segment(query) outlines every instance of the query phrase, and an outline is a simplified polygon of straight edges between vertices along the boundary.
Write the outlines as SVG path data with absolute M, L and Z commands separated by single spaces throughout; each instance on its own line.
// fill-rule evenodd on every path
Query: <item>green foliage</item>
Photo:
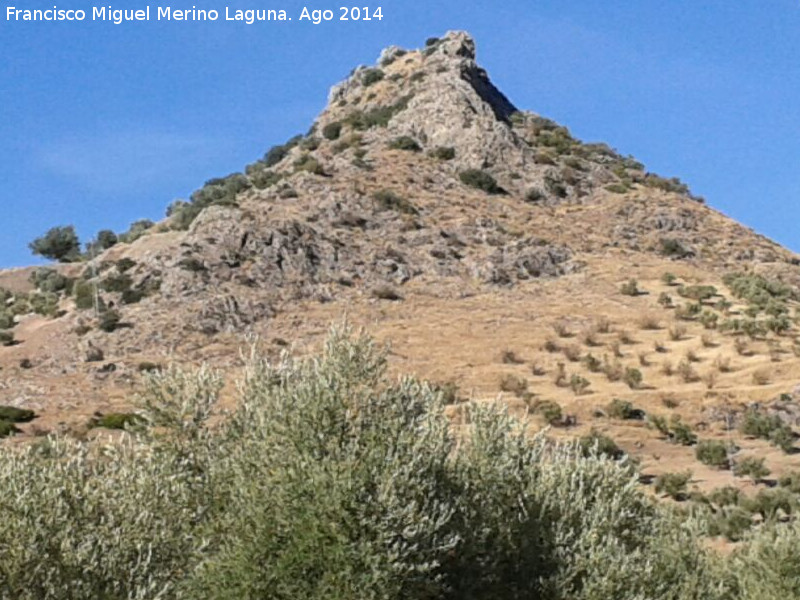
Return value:
M 398 212 L 404 214 L 415 215 L 420 214 L 418 210 L 411 202 L 404 198 L 389 190 L 379 190 L 373 194 L 372 198 L 380 210 L 389 210 Z
M 462 183 L 466 185 L 483 191 L 489 194 L 501 194 L 506 193 L 497 183 L 494 177 L 490 174 L 484 171 L 477 169 L 469 169 L 458 174 Z
M 389 144 L 389 148 L 399 150 L 415 152 L 420 152 L 422 149 L 416 140 L 408 136 L 401 136 L 392 140 Z
M 15 426 L 13 421 L 0 420 L 0 439 L 12 436 L 21 431 Z
M 270 168 L 276 165 L 288 155 L 290 151 L 298 145 L 303 139 L 303 135 L 297 135 L 282 145 L 273 146 L 264 156 L 261 162 L 263 163 L 264 168 Z
M 310 154 L 304 154 L 297 158 L 293 164 L 296 173 L 297 172 L 304 171 L 316 175 L 325 175 L 325 171 L 319 161 Z
M 33 254 L 64 263 L 75 262 L 81 259 L 80 242 L 73 225 L 53 227 L 49 230 L 41 237 L 28 244 Z
M 386 127 L 393 117 L 407 108 L 411 96 L 407 96 L 402 98 L 392 105 L 378 107 L 367 112 L 359 111 L 355 111 L 347 116 L 344 122 L 356 130 L 367 130 L 376 127 Z
M 692 432 L 691 427 L 682 422 L 679 416 L 675 415 L 668 421 L 663 417 L 658 415 L 650 415 L 648 418 L 649 425 L 654 428 L 667 438 L 672 443 L 688 446 L 694 445 L 697 441 L 697 436 Z
M 684 472 L 664 473 L 656 478 L 655 487 L 656 493 L 663 493 L 675 500 L 682 500 L 686 497 L 687 486 L 693 475 L 689 470 Z
M 143 236 L 154 227 L 155 223 L 148 219 L 136 220 L 131 224 L 128 231 L 118 236 L 119 243 L 127 243 L 129 244 L 134 242 Z
M 793 449 L 794 435 L 791 427 L 783 422 L 779 416 L 775 414 L 771 415 L 763 411 L 756 409 L 748 409 L 744 414 L 739 428 L 742 434 L 767 440 L 788 453 Z
M 628 192 L 630 188 L 622 183 L 614 183 L 606 186 L 605 189 L 611 193 L 620 194 L 624 194 Z
M 0 347 L 6 347 L 14 345 L 16 342 L 14 335 L 11 331 L 0 330 Z
M 760 481 L 771 473 L 764 463 L 764 458 L 758 458 L 750 456 L 737 461 L 734 465 L 733 473 L 738 477 L 749 477 L 755 481 Z
M 637 296 L 641 293 L 638 287 L 638 283 L 635 279 L 631 279 L 622 285 L 620 289 L 620 293 L 627 296 Z
M 697 446 L 695 450 L 696 458 L 702 463 L 720 469 L 727 469 L 729 466 L 728 451 L 726 443 L 718 441 L 702 441 Z
M 72 284 L 72 280 L 66 276 L 62 275 L 54 269 L 46 268 L 37 268 L 31 273 L 30 280 L 39 291 L 47 293 L 58 293 L 64 291 L 68 292 L 71 288 Z
M 638 420 L 643 418 L 644 414 L 642 410 L 634 408 L 633 404 L 630 402 L 615 398 L 609 405 L 606 410 L 608 416 L 615 419 L 628 420 Z
M 541 401 L 536 404 L 535 411 L 537 414 L 541 415 L 545 422 L 551 425 L 557 425 L 563 422 L 563 412 L 561 406 L 557 403 L 553 401 Z
M 590 433 L 580 438 L 579 445 L 584 456 L 591 456 L 594 454 L 607 457 L 614 460 L 618 460 L 624 457 L 625 453 L 616 443 L 611 437 L 593 430 Z
M 98 328 L 105 332 L 110 333 L 116 331 L 120 326 L 122 317 L 118 311 L 111 309 L 113 310 L 107 310 L 102 313 L 98 324 Z
M 375 68 L 371 68 L 364 71 L 361 76 L 361 81 L 364 87 L 369 87 L 383 80 L 386 74 L 380 69 Z
M 100 230 L 95 237 L 95 241 L 87 244 L 87 254 L 94 256 L 114 246 L 119 242 L 118 237 L 112 230 Z
M 73 295 L 75 303 L 77 309 L 82 310 L 93 308 L 95 295 L 94 286 L 88 281 L 79 280 L 74 283 L 73 290 Z
M 131 429 L 142 424 L 144 420 L 141 416 L 135 413 L 108 413 L 92 419 L 90 423 L 90 427 L 97 428 L 102 428 L 116 430 L 124 430 Z
M 15 423 L 20 423 L 32 421 L 36 416 L 34 411 L 10 406 L 0 406 L 0 420 Z
M 708 285 L 700 285 L 682 286 L 684 285 L 678 287 L 677 292 L 680 296 L 700 302 L 706 301 L 718 295 L 718 292 L 716 287 Z
M 771 300 L 777 300 L 784 301 L 790 299 L 797 299 L 797 293 L 795 289 L 779 281 L 770 279 L 760 275 L 740 273 L 729 273 L 722 279 L 735 297 L 743 300 L 754 306 L 762 309 L 768 306 Z
M 580 395 L 586 392 L 590 386 L 590 382 L 585 378 L 578 374 L 572 374 L 569 381 L 569 385 L 571 389 L 576 395 Z
M 446 147 L 440 146 L 431 150 L 429 154 L 434 158 L 439 160 L 446 161 L 452 160 L 455 158 L 456 154 L 455 148 L 451 147 Z
M 623 377 L 623 381 L 632 389 L 639 389 L 643 382 L 643 376 L 640 370 L 636 368 L 632 367 L 626 367 Z
M 328 140 L 334 141 L 339 139 L 343 127 L 342 123 L 337 121 L 329 123 L 323 127 L 322 131 L 322 135 Z
M 663 256 L 675 258 L 685 258 L 693 255 L 693 252 L 689 249 L 679 240 L 671 238 L 664 238 L 659 241 L 660 245 L 660 252 Z
M 638 476 L 626 461 L 610 461 L 603 453 L 622 455 L 598 433 L 580 445 L 551 443 L 534 435 L 496 406 L 466 405 L 467 423 L 457 432 L 444 412 L 441 393 L 425 382 L 386 375 L 386 355 L 370 339 L 334 332 L 320 355 L 296 362 L 286 358 L 276 363 L 254 356 L 247 365 L 239 399 L 226 420 L 215 419 L 223 380 L 208 368 L 190 372 L 174 368 L 147 375 L 140 403 L 143 428 L 119 439 L 87 442 L 53 436 L 34 444 L 0 446 L 0 489 L 25 492 L 4 494 L 0 549 L 0 597 L 29 600 L 153 598 L 361 600 L 566 599 L 731 600 L 721 561 L 702 547 L 697 521 L 656 505 L 638 485 Z M 768 565 L 783 576 L 761 582 L 762 598 L 787 598 L 800 534 L 790 526 L 786 543 L 770 541 L 782 563 Z M 731 558 L 731 575 L 743 590 L 760 581 L 763 541 Z
M 670 286 L 674 285 L 678 278 L 674 274 L 669 272 L 665 272 L 661 277 L 661 281 L 666 285 Z

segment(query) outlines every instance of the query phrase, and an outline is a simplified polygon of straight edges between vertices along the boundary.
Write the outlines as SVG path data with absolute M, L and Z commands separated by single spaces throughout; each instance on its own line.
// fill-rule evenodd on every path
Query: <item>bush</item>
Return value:
M 115 331 L 120 327 L 121 319 L 121 314 L 115 310 L 105 310 L 100 317 L 98 328 L 105 332 L 110 333 Z
M 73 295 L 77 310 L 84 310 L 94 308 L 95 293 L 94 286 L 89 282 L 80 280 L 75 282 L 73 289 Z
M 148 219 L 136 220 L 131 224 L 128 231 L 118 236 L 118 241 L 121 243 L 127 243 L 129 244 L 134 242 L 143 236 L 155 226 L 154 222 Z M 199 214 L 199 207 L 194 207 L 198 209 Z
M 770 470 L 764 465 L 764 458 L 747 457 L 735 463 L 733 471 L 737 477 L 749 477 L 757 482 L 761 480 L 770 474 Z
M 634 389 L 638 389 L 641 387 L 643 380 L 643 376 L 640 370 L 636 368 L 631 367 L 627 367 L 623 376 L 623 381 L 627 384 L 629 388 Z
M 683 500 L 686 496 L 687 486 L 693 474 L 690 471 L 676 473 L 666 473 L 657 477 L 655 484 L 655 489 L 656 493 L 663 493 L 675 500 Z
M 541 415 L 545 422 L 551 425 L 557 425 L 563 423 L 563 412 L 561 407 L 558 403 L 551 401 L 544 401 L 537 403 L 535 410 L 537 414 Z
M 451 147 L 445 147 L 439 146 L 430 151 L 430 155 L 434 158 L 439 160 L 446 161 L 452 160 L 455 158 L 456 154 L 455 148 Z
M 381 69 L 372 68 L 364 71 L 361 76 L 361 81 L 364 87 L 369 87 L 380 81 L 384 79 L 385 74 Z
M 770 415 L 756 409 L 748 409 L 744 414 L 739 428 L 741 433 L 745 435 L 763 439 L 769 441 L 787 453 L 793 449 L 794 439 L 794 434 L 791 427 L 783 422 L 778 415 Z
M 392 210 L 403 214 L 418 215 L 419 211 L 411 202 L 404 198 L 389 190 L 381 190 L 374 193 L 372 197 L 374 201 L 380 210 Z
M 274 598 L 319 600 L 496 598 L 500 600 L 629 598 L 722 600 L 721 583 L 710 554 L 700 546 L 692 519 L 679 519 L 659 507 L 639 488 L 630 464 L 613 462 L 597 453 L 597 445 L 550 444 L 529 434 L 498 407 L 470 405 L 468 423 L 457 433 L 443 411 L 440 393 L 425 382 L 387 377 L 386 355 L 369 340 L 333 334 L 321 355 L 300 361 L 253 359 L 229 419 L 214 419 L 223 382 L 206 368 L 191 373 L 173 369 L 147 376 L 140 407 L 150 431 L 89 443 L 54 436 L 35 444 L 0 446 L 0 489 L 26 491 L 4 496 L 4 525 L 0 530 L 0 596 L 19 600 L 77 598 Z
M 690 286 L 682 286 L 678 287 L 677 291 L 680 296 L 700 302 L 706 301 L 718 295 L 716 287 L 708 285 L 694 285 Z
M 0 347 L 7 347 L 15 345 L 16 341 L 13 333 L 9 331 L 0 330 Z
M 590 382 L 585 378 L 578 374 L 572 374 L 570 378 L 569 384 L 572 391 L 577 395 L 581 395 L 585 393 L 590 386 Z
M 616 443 L 613 439 L 608 436 L 593 430 L 587 435 L 582 437 L 579 442 L 581 450 L 584 456 L 591 456 L 596 453 L 597 455 L 607 457 L 613 460 L 618 460 L 624 457 L 625 453 Z
M 17 407 L 7 406 L 0 406 L 0 420 L 15 423 L 20 423 L 32 421 L 36 416 L 33 410 L 21 409 Z
M 90 427 L 95 428 L 102 428 L 116 430 L 127 430 L 143 424 L 144 420 L 142 417 L 134 413 L 111 413 L 93 418 L 90 422 Z
M 417 141 L 408 136 L 401 136 L 396 138 L 390 142 L 389 147 L 391 149 L 415 152 L 420 152 L 422 149 Z
M 606 411 L 609 417 L 616 419 L 627 420 L 640 420 L 645 417 L 643 411 L 635 408 L 629 401 L 624 401 L 620 399 L 613 399 L 607 408 Z
M 620 291 L 623 295 L 630 296 L 637 296 L 641 293 L 638 287 L 638 283 L 635 279 L 631 279 L 625 283 L 621 286 Z
M 72 280 L 53 269 L 47 268 L 37 268 L 31 273 L 30 280 L 39 291 L 47 293 L 58 293 L 64 291 L 69 291 L 72 285 Z
M 293 164 L 295 172 L 300 172 L 302 171 L 310 173 L 314 175 L 325 175 L 325 172 L 322 166 L 316 158 L 309 154 L 305 154 L 296 159 Z
M 333 122 L 326 125 L 322 130 L 322 135 L 328 140 L 334 141 L 339 139 L 342 129 L 342 122 Z
M 28 245 L 33 254 L 64 263 L 75 262 L 81 259 L 80 242 L 73 226 L 61 226 L 52 228 L 43 236 L 34 240 Z
M 462 183 L 466 185 L 483 191 L 489 194 L 504 194 L 505 192 L 497 183 L 494 177 L 488 173 L 484 171 L 476 169 L 470 169 L 460 173 L 459 177 Z
M 695 452 L 696 458 L 702 463 L 706 465 L 721 469 L 727 469 L 729 465 L 727 445 L 719 441 L 702 441 L 697 446 Z
M 669 238 L 671 239 L 660 239 L 660 252 L 662 256 L 681 259 L 692 256 L 694 253 L 689 249 L 679 240 Z

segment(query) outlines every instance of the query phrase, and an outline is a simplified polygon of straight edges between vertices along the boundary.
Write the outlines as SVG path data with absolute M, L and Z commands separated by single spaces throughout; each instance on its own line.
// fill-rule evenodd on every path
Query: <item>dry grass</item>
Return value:
M 751 376 L 753 384 L 760 386 L 768 385 L 771 382 L 772 376 L 771 370 L 765 367 L 756 369 Z
M 669 327 L 669 336 L 672 341 L 681 341 L 686 336 L 687 330 L 686 326 L 682 324 L 674 324 Z
M 710 371 L 705 374 L 701 378 L 703 382 L 706 387 L 706 389 L 710 390 L 714 389 L 717 383 L 718 379 L 718 373 L 715 371 Z
M 571 332 L 568 323 L 564 320 L 559 320 L 552 324 L 552 328 L 558 337 L 562 338 L 566 338 L 571 337 Z
M 636 344 L 636 340 L 632 336 L 627 330 L 620 330 L 617 336 L 618 341 L 623 344 L 628 345 Z
M 696 363 L 701 362 L 701 360 L 695 350 L 690 349 L 686 351 L 685 358 L 688 362 L 692 363 Z
M 610 320 L 605 317 L 600 317 L 596 319 L 594 327 L 598 333 L 602 334 L 606 334 L 610 333 L 611 329 L 611 324 Z
M 675 373 L 672 361 L 664 360 L 661 365 L 660 372 L 664 375 L 668 377 L 672 376 Z
M 575 344 L 572 344 L 563 348 L 563 353 L 565 357 L 571 362 L 578 362 L 581 360 L 582 352 L 581 347 Z
M 713 336 L 709 333 L 704 333 L 701 337 L 701 342 L 704 348 L 711 348 L 719 346 L 715 341 Z
M 721 355 L 718 355 L 715 359 L 713 364 L 716 369 L 721 373 L 728 373 L 732 372 L 731 361 L 729 357 Z
M 638 357 L 639 365 L 642 367 L 648 367 L 650 366 L 649 355 L 645 352 L 640 352 L 638 353 Z
M 524 364 L 524 360 L 519 358 L 514 351 L 510 350 L 504 350 L 501 354 L 501 363 L 506 364 L 513 365 Z
M 599 333 L 596 326 L 591 326 L 583 331 L 581 334 L 581 339 L 584 344 L 589 347 L 597 347 L 603 345 L 599 337 Z
M 638 322 L 639 328 L 643 330 L 649 331 L 653 331 L 661 329 L 661 323 L 659 318 L 657 315 L 650 313 L 645 313 L 639 317 Z
M 742 337 L 735 337 L 734 340 L 734 346 L 736 351 L 738 355 L 743 356 L 749 356 L 751 353 L 750 347 L 748 341 Z
M 663 354 L 668 352 L 668 350 L 664 343 L 657 340 L 653 342 L 653 348 L 656 353 L 658 353 Z
M 688 360 L 682 360 L 676 368 L 676 373 L 684 383 L 692 383 L 698 381 L 699 377 L 697 373 L 694 369 L 691 364 Z

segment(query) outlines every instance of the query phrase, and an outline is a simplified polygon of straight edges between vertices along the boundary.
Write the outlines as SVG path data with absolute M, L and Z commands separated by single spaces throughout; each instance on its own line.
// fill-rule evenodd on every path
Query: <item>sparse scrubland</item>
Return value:
M 797 596 L 799 526 L 770 519 L 728 556 L 718 555 L 703 543 L 709 521 L 703 513 L 683 514 L 666 504 L 656 504 L 639 486 L 635 463 L 607 456 L 598 440 L 579 445 L 550 442 L 541 435 L 532 436 L 496 405 L 468 405 L 469 423 L 455 430 L 445 415 L 442 389 L 411 378 L 391 379 L 386 376 L 386 353 L 368 338 L 334 329 L 320 355 L 296 362 L 286 357 L 272 364 L 254 354 L 249 361 L 234 410 L 217 420 L 222 378 L 207 368 L 187 372 L 174 368 L 148 375 L 139 404 L 141 420 L 131 421 L 128 433 L 114 441 L 82 442 L 56 436 L 21 446 L 3 446 L 0 476 L 4 490 L 4 527 L 0 529 L 0 591 L 5 598 L 385 598 L 603 598 L 788 598 Z M 686 478 L 662 478 L 667 492 L 678 494 Z

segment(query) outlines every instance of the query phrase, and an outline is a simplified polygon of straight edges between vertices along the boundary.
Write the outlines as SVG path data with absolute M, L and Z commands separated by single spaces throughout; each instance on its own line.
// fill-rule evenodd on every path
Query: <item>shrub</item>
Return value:
M 784 423 L 778 415 L 771 415 L 756 409 L 748 409 L 744 414 L 739 429 L 743 435 L 764 439 L 769 441 L 787 453 L 793 449 L 794 434 L 790 426 Z
M 125 243 L 129 244 L 134 242 L 143 236 L 155 226 L 154 222 L 148 219 L 142 219 L 136 221 L 131 224 L 127 232 L 123 233 L 118 236 L 119 243 Z M 187 205 L 187 214 L 192 212 L 190 209 L 191 205 Z M 196 206 L 197 211 L 198 215 L 201 207 Z
M 674 239 L 660 239 L 660 252 L 663 256 L 681 259 L 691 256 L 694 254 L 690 249 L 686 248 L 680 240 Z
M 456 150 L 452 147 L 443 147 L 439 146 L 430 151 L 430 155 L 434 158 L 439 160 L 446 161 L 453 160 L 456 155 Z
M 80 248 L 81 248 L 80 242 L 73 226 L 63 226 L 53 227 L 42 236 L 30 243 L 29 246 L 33 254 L 64 263 L 74 262 L 80 260 L 81 256 Z
M 372 197 L 374 201 L 380 210 L 390 210 L 404 214 L 414 215 L 418 215 L 419 211 L 411 202 L 404 198 L 389 190 L 381 190 L 374 193 Z
M 484 171 L 476 169 L 470 169 L 460 173 L 459 176 L 462 183 L 466 185 L 483 191 L 489 194 L 503 194 L 505 192 L 497 183 L 493 176 Z
M 630 296 L 637 296 L 641 293 L 638 287 L 638 283 L 635 279 L 631 279 L 625 283 L 621 286 L 620 291 L 623 295 Z
M 720 469 L 727 469 L 729 465 L 727 446 L 723 442 L 717 441 L 702 441 L 697 446 L 695 452 L 696 458 L 702 463 Z
M 69 290 L 72 285 L 72 280 L 53 269 L 45 268 L 37 268 L 31 273 L 30 280 L 39 291 L 49 293 L 56 293 Z
M 528 387 L 528 382 L 523 378 L 509 374 L 503 375 L 500 380 L 500 387 L 501 391 L 511 393 L 518 397 L 522 397 L 527 393 Z
M 770 470 L 764 465 L 764 459 L 750 456 L 735 462 L 733 472 L 738 477 L 749 477 L 757 482 L 770 474 Z
M 666 272 L 662 275 L 661 280 L 665 285 L 670 286 L 674 285 L 677 280 L 677 276 L 670 272 Z
M 94 287 L 90 282 L 84 281 L 76 281 L 73 288 L 73 294 L 76 308 L 80 310 L 86 310 L 94 307 L 95 292 Z
M 307 172 L 316 175 L 325 175 L 325 171 L 319 161 L 310 154 L 304 154 L 296 159 L 293 164 L 295 172 Z
M 687 486 L 693 475 L 689 470 L 684 472 L 665 473 L 657 477 L 655 484 L 655 489 L 656 493 L 663 493 L 675 500 L 683 500 L 686 496 Z
M 90 421 L 90 427 L 95 428 L 102 428 L 116 430 L 127 430 L 143 424 L 144 420 L 141 416 L 134 413 L 110 413 L 94 418 Z
M 398 150 L 416 152 L 420 152 L 422 149 L 417 141 L 408 136 L 400 136 L 391 141 L 388 148 Z
M 658 302 L 662 307 L 667 308 L 673 308 L 673 300 L 671 296 L 665 292 L 661 292 L 658 298 Z
M 584 456 L 590 456 L 594 453 L 608 457 L 614 460 L 618 460 L 624 457 L 625 453 L 616 443 L 611 437 L 593 430 L 590 433 L 580 438 L 580 447 Z
M 537 188 L 530 188 L 526 193 L 525 197 L 525 201 L 531 203 L 535 204 L 540 202 L 546 199 L 546 195 L 541 189 Z
M 456 432 L 444 412 L 440 393 L 427 383 L 408 378 L 397 380 L 386 375 L 386 355 L 369 340 L 334 334 L 320 355 L 299 361 L 253 359 L 230 418 L 212 421 L 223 385 L 219 376 L 207 369 L 189 372 L 172 369 L 147 377 L 140 406 L 150 431 L 92 443 L 56 437 L 33 444 L 0 447 L 0 489 L 26 491 L 4 496 L 4 525 L 0 530 L 0 596 L 19 600 L 77 598 L 306 598 L 310 600 L 499 598 L 574 598 L 723 599 L 715 564 L 694 535 L 693 521 L 661 509 L 639 488 L 630 464 L 605 459 L 597 436 L 588 445 L 552 444 L 529 434 L 498 407 L 470 405 L 464 431 Z
M 681 286 L 677 289 L 679 296 L 701 302 L 709 300 L 718 294 L 717 290 L 714 286 L 704 285 L 694 285 L 690 286 Z
M 641 387 L 643 380 L 643 376 L 640 370 L 632 367 L 627 367 L 623 376 L 623 381 L 627 384 L 629 388 L 634 389 L 638 389 Z
M 577 395 L 583 395 L 590 386 L 590 382 L 585 378 L 578 374 L 572 374 L 569 385 L 573 392 Z
M 357 130 L 366 130 L 375 127 L 386 127 L 392 118 L 397 114 L 406 109 L 411 98 L 410 95 L 402 98 L 392 105 L 378 107 L 367 112 L 355 111 L 346 117 L 345 122 L 353 128 Z
M 387 285 L 382 285 L 384 286 L 379 286 L 373 289 L 372 292 L 373 297 L 382 300 L 394 301 L 398 301 L 403 299 L 401 295 L 392 287 Z
M 375 68 L 371 68 L 364 71 L 361 76 L 361 81 L 364 87 L 369 87 L 375 84 L 384 79 L 385 74 L 382 70 Z
M 535 408 L 535 412 L 540 415 L 541 415 L 545 422 L 551 425 L 557 425 L 563 422 L 563 412 L 561 406 L 555 402 L 551 401 L 543 401 L 538 403 Z
M 16 427 L 14 423 L 10 421 L 0 420 L 0 439 L 12 436 L 21 431 Z
M 337 121 L 329 123 L 323 127 L 322 131 L 322 135 L 328 140 L 333 141 L 339 139 L 342 129 L 342 123 Z
M 10 406 L 0 406 L 0 420 L 15 423 L 19 423 L 32 421 L 36 416 L 34 411 Z
M 606 411 L 609 417 L 624 420 L 638 420 L 644 417 L 643 411 L 635 408 L 629 401 L 624 401 L 620 399 L 613 399 Z
M 119 312 L 115 310 L 105 310 L 100 317 L 98 328 L 105 332 L 110 333 L 116 331 L 120 326 L 121 320 L 121 316 Z
M 15 345 L 16 341 L 13 333 L 9 331 L 0 330 L 0 347 L 7 347 Z

